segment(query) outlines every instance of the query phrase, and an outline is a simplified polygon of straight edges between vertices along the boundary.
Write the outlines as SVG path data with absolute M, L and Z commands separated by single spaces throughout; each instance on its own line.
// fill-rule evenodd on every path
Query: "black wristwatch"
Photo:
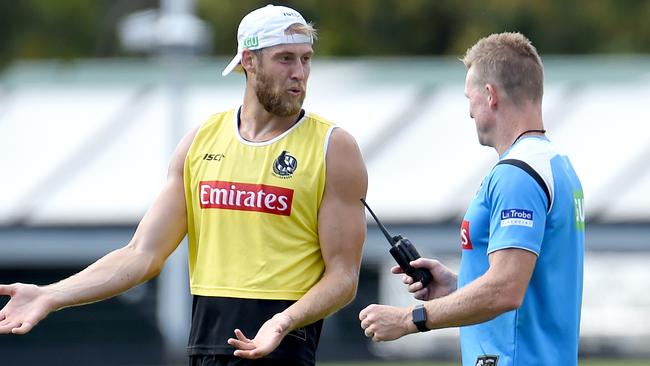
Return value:
M 412 320 L 415 325 L 420 332 L 425 332 L 431 330 L 427 328 L 426 323 L 427 318 L 426 314 L 426 310 L 423 304 L 419 304 L 414 307 L 412 311 Z

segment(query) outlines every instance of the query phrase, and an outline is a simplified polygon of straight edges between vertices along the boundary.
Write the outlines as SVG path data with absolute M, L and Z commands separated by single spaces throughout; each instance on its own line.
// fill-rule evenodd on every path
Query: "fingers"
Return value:
M 15 326 L 15 324 L 14 323 L 7 320 L 4 320 L 0 321 L 0 334 L 4 334 L 12 332 L 11 331 Z
M 359 320 L 363 322 L 377 305 L 375 304 L 370 304 L 365 308 L 360 311 L 359 316 Z
M 14 291 L 15 285 L 0 285 L 0 295 L 7 295 L 11 296 L 12 295 Z
M 377 326 L 368 322 L 367 323 L 362 325 L 363 330 L 365 336 L 375 342 L 379 342 L 385 340 L 383 337 L 377 334 Z
M 254 349 L 246 350 L 238 349 L 233 352 L 233 355 L 237 357 L 248 359 L 255 359 L 263 357 L 265 354 L 260 351 L 260 350 L 256 348 L 252 348 Z
M 374 328 L 371 314 L 376 304 L 371 304 L 362 310 L 359 315 L 359 318 L 361 321 L 360 325 L 364 332 L 364 335 L 374 341 L 380 341 L 376 339 L 375 330 L 375 326 Z
M 362 329 L 366 330 L 371 324 L 372 323 L 369 317 L 367 317 L 361 321 L 360 325 Z
M 12 329 L 11 331 L 13 334 L 22 335 L 27 333 L 33 328 L 34 324 L 29 322 L 24 322 L 17 328 Z
M 409 284 L 408 289 L 409 292 L 414 293 L 422 289 L 423 287 L 422 282 L 418 281 L 417 282 Z
M 404 273 L 400 266 L 394 266 L 391 268 L 391 272 L 395 274 Z
M 238 340 L 246 342 L 252 342 L 252 340 L 248 339 L 243 333 L 240 329 L 235 329 L 235 334 Z
M 402 278 L 402 282 L 407 285 L 409 285 L 413 283 L 413 278 L 407 275 L 404 275 Z
M 372 309 L 372 308 L 374 304 L 371 304 L 365 308 L 360 311 L 359 316 L 359 317 L 361 328 L 365 330 L 368 327 L 369 323 L 368 315 Z
M 410 266 L 417 268 L 423 268 L 431 270 L 439 263 L 437 260 L 422 257 L 410 262 Z
M 374 331 L 374 327 L 372 327 L 372 323 L 370 317 L 366 316 L 362 319 L 362 320 L 360 325 L 364 332 L 364 335 L 369 338 L 374 340 L 375 335 Z M 368 308 L 364 309 L 365 310 Z
M 22 324 L 14 321 L 10 321 L 6 319 L 0 322 L 0 334 L 24 334 L 33 328 L 33 324 L 26 322 Z
M 237 357 L 249 359 L 256 359 L 261 357 L 265 355 L 261 350 L 259 350 L 253 341 L 245 336 L 241 330 L 235 329 L 234 333 L 235 333 L 236 338 L 229 338 L 227 342 L 230 345 L 236 348 L 233 355 Z
M 416 299 L 423 301 L 425 301 L 429 300 L 429 293 L 428 288 L 425 288 L 413 293 L 413 297 Z
M 243 334 L 240 329 L 235 329 L 234 333 L 235 333 L 236 338 L 229 338 L 227 341 L 228 344 L 238 349 L 243 349 L 247 350 L 254 349 L 255 347 L 254 343 Z

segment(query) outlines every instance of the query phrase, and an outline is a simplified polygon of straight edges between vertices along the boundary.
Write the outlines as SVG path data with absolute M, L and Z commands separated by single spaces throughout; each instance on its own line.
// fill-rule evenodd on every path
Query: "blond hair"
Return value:
M 313 23 L 311 22 L 305 24 L 299 23 L 295 23 L 291 25 L 285 30 L 285 34 L 289 35 L 292 34 L 300 34 L 305 35 L 311 37 L 314 41 L 318 39 L 317 31 L 314 27 Z
M 504 33 L 494 34 L 479 40 L 475 45 L 468 49 L 462 61 L 468 69 L 474 66 L 477 77 L 476 81 L 483 84 L 491 83 L 501 87 L 510 98 L 514 104 L 518 105 L 527 100 L 540 103 L 543 95 L 543 65 L 536 49 L 528 39 L 519 32 L 504 32 Z
M 291 25 L 284 31 L 286 35 L 299 34 L 311 37 L 314 42 L 318 37 L 317 30 L 314 28 L 313 23 L 310 22 L 306 24 L 299 23 L 295 23 Z M 259 49 L 251 51 L 261 60 L 262 53 L 264 52 L 265 48 L 261 48 Z

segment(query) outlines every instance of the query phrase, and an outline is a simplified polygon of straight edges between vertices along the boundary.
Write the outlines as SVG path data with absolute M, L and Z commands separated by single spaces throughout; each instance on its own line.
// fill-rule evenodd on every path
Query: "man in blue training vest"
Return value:
M 459 274 L 455 274 L 436 260 L 421 258 L 410 263 L 414 267 L 429 269 L 435 279 L 426 287 L 404 274 L 404 282 L 415 298 L 425 301 L 423 305 L 405 308 L 373 304 L 362 310 L 359 316 L 366 336 L 376 341 L 393 340 L 410 333 L 460 325 L 462 360 L 465 366 L 577 365 L 582 292 L 585 224 L 582 186 L 567 157 L 560 154 L 544 135 L 542 118 L 543 66 L 537 51 L 527 38 L 518 33 L 502 33 L 483 38 L 468 50 L 463 60 L 467 68 L 465 94 L 469 101 L 470 117 L 475 120 L 479 143 L 496 149 L 500 162 L 487 174 L 463 219 L 460 232 L 462 256 Z M 403 273 L 399 267 L 393 267 L 392 273 Z

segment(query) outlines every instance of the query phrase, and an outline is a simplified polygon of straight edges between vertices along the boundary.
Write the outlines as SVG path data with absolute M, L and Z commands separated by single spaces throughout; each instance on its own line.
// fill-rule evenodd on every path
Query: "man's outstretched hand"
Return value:
M 282 313 L 278 313 L 268 320 L 262 325 L 253 339 L 247 338 L 239 328 L 234 331 L 236 338 L 229 338 L 227 343 L 235 348 L 234 355 L 238 357 L 249 359 L 255 359 L 263 357 L 269 354 L 275 350 L 282 340 L 290 331 L 291 318 L 287 315 Z
M 45 292 L 42 288 L 35 285 L 17 283 L 9 285 L 0 285 L 0 296 L 9 296 L 10 300 L 0 311 L 0 334 L 25 334 L 30 331 L 33 327 L 50 313 L 53 309 L 49 301 Z

